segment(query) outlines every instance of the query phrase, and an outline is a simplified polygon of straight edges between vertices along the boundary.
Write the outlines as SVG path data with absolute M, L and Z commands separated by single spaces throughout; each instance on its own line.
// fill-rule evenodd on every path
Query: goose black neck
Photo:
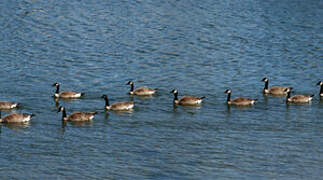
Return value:
M 130 84 L 131 88 L 130 87 L 130 92 L 133 92 L 134 90 L 134 84 Z
M 104 97 L 105 102 L 105 106 L 110 106 L 109 103 L 109 101 L 107 97 Z
M 231 93 L 228 93 L 227 98 L 227 102 L 230 102 L 231 97 Z
M 67 116 L 65 108 L 64 108 L 62 112 L 62 119 L 63 121 L 66 116 Z
M 323 92 L 323 85 L 320 85 L 320 94 L 322 94 Z
M 57 85 L 56 88 L 56 93 L 59 94 L 59 87 L 61 86 Z
M 178 92 L 177 92 L 175 93 L 174 94 L 174 101 L 178 100 Z
M 287 93 L 286 100 L 287 102 L 290 97 L 291 91 L 288 91 Z
M 265 81 L 265 85 L 264 90 L 267 90 L 269 85 L 269 81 Z

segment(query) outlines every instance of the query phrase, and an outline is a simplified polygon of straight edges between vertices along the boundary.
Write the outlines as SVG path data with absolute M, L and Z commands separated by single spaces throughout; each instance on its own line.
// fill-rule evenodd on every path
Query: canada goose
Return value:
M 18 113 L 14 113 L 10 114 L 3 118 L 1 118 L 1 111 L 0 114 L 0 122 L 3 123 L 19 123 L 26 122 L 30 121 L 31 117 L 35 116 L 34 114 Z
M 128 83 L 126 84 L 131 86 L 129 93 L 129 94 L 134 95 L 145 96 L 152 95 L 156 93 L 156 89 L 151 89 L 145 86 L 140 88 L 134 89 L 134 82 L 132 81 L 128 81 L 130 82 L 126 82 Z
M 19 104 L 17 103 L 12 102 L 0 101 L 0 109 L 5 110 L 13 109 L 14 108 L 18 107 Z
M 115 103 L 112 105 L 109 104 L 109 100 L 107 95 L 102 95 L 101 98 L 103 98 L 105 101 L 105 108 L 106 110 L 123 111 L 127 111 L 132 110 L 134 106 L 134 102 L 133 101 L 123 102 L 119 102 Z
M 67 116 L 66 112 L 65 107 L 61 106 L 59 107 L 57 112 L 61 112 L 62 110 L 62 120 L 65 121 L 71 121 L 75 122 L 78 121 L 76 122 L 85 121 L 89 121 L 93 119 L 95 114 L 97 114 L 97 112 L 75 112 Z
M 57 82 L 56 82 L 51 86 L 56 86 L 56 93 L 55 91 L 54 97 L 59 98 L 78 98 L 84 95 L 84 93 L 80 93 L 71 91 L 66 91 L 59 93 L 60 84 Z
M 178 91 L 177 89 L 173 89 L 170 93 L 173 93 L 174 95 L 173 103 L 175 104 L 187 106 L 192 106 L 201 104 L 203 99 L 205 98 L 204 96 L 202 97 L 186 96 L 184 96 L 179 99 L 178 98 Z
M 239 97 L 235 98 L 232 100 L 230 100 L 231 96 L 231 91 L 232 90 L 228 89 L 223 93 L 227 93 L 228 94 L 227 99 L 227 104 L 231 105 L 231 104 L 239 106 L 254 105 L 257 100 L 258 99 L 254 99 L 243 97 Z
M 319 85 L 320 85 L 320 91 L 319 96 L 322 97 L 323 97 L 323 82 L 321 81 L 320 81 L 316 84 Z
M 307 103 L 311 101 L 314 95 L 295 95 L 291 97 L 291 89 L 289 88 L 285 90 L 287 94 L 286 101 L 286 102 L 297 103 Z
M 263 91 L 264 94 L 267 94 L 278 95 L 276 96 L 281 95 L 285 95 L 288 93 L 284 91 L 286 90 L 285 89 L 290 87 L 273 86 L 269 88 L 268 89 L 269 83 L 268 77 L 267 79 L 266 77 L 262 79 L 263 82 L 264 80 L 265 84 Z

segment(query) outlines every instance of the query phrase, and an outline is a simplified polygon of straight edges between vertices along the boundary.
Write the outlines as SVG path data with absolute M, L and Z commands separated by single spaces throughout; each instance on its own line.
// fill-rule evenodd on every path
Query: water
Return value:
M 190 0 L 166 1 L 141 0 L 135 1 L 89 1 L 85 0 L 57 1 L 6 1 L 0 1 L 0 50 L 1 100 L 19 101 L 23 106 L 13 111 L 37 114 L 30 123 L 22 126 L 14 125 L 2 125 L 0 137 L 1 146 L 0 159 L 0 179 L 193 179 L 318 179 L 322 178 L 323 148 L 322 102 L 318 98 L 319 87 L 315 85 L 322 77 L 323 68 L 322 53 L 322 1 L 313 0 L 303 1 L 263 1 L 253 0 L 237 1 L 194 1 Z M 312 104 L 286 106 L 283 98 L 262 95 L 263 77 L 270 78 L 270 85 L 293 86 L 295 93 L 316 94 Z M 69 124 L 62 128 L 61 115 L 56 113 L 58 105 L 64 105 L 69 113 L 79 111 L 99 111 L 93 122 L 82 124 Z M 113 102 L 134 99 L 137 108 L 131 113 L 104 113 L 104 101 L 99 97 L 103 94 L 108 94 Z M 201 107 L 173 107 L 170 91 L 176 87 L 179 91 L 179 96 L 186 95 L 207 96 Z M 61 83 L 61 90 L 73 90 L 86 93 L 83 99 L 56 103 L 51 96 L 56 89 L 50 86 L 57 81 Z M 240 108 L 234 107 L 228 108 L 225 104 L 227 88 L 232 88 L 232 97 L 243 96 L 257 98 L 259 102 L 254 107 Z M 130 80 L 135 81 L 136 88 L 143 85 L 160 89 L 158 94 L 150 98 L 130 97 L 127 93 L 129 88 L 125 83 Z

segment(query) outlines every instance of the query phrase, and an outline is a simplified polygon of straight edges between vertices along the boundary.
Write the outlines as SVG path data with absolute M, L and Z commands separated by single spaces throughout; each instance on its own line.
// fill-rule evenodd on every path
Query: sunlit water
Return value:
M 142 0 L 106 1 L 72 0 L 68 1 L 15 1 L 5 0 L 0 2 L 0 84 L 0 99 L 20 102 L 23 106 L 13 111 L 37 114 L 28 125 L 2 125 L 0 137 L 1 146 L 0 157 L 0 179 L 168 179 L 321 179 L 323 175 L 322 167 L 323 161 L 323 102 L 318 99 L 319 87 L 315 84 L 323 78 L 322 33 L 323 2 L 317 0 L 271 1 L 248 0 L 216 1 L 212 0 L 198 1 L 187 0 L 169 1 Z M 263 77 L 269 77 L 270 85 L 281 85 L 294 87 L 294 93 L 315 94 L 313 102 L 307 105 L 286 105 L 283 97 L 262 96 Z M 68 113 L 79 111 L 99 111 L 91 123 L 62 125 L 61 116 L 56 110 L 59 105 L 65 106 Z M 170 91 L 176 87 L 179 91 L 179 96 L 186 95 L 207 96 L 201 107 L 173 107 Z M 134 100 L 137 105 L 132 113 L 105 113 L 102 94 L 108 94 L 112 102 Z M 50 85 L 57 81 L 61 83 L 61 90 L 73 90 L 86 93 L 83 99 L 56 102 L 51 97 L 56 89 Z M 227 87 L 232 89 L 232 97 L 245 96 L 259 99 L 254 107 L 239 108 L 235 107 L 228 108 L 225 104 Z M 127 93 L 130 89 L 125 83 L 130 80 L 135 81 L 135 86 L 148 86 L 159 90 L 157 95 L 149 98 L 130 97 Z

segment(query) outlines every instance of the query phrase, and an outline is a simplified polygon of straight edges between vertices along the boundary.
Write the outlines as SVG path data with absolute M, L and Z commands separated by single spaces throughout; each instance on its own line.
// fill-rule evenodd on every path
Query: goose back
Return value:
M 237 97 L 239 98 L 235 98 L 227 103 L 237 105 L 241 106 L 252 105 L 257 101 L 254 99 L 243 97 Z
M 119 102 L 115 103 L 109 107 L 110 106 L 106 106 L 106 109 L 109 110 L 121 111 L 125 111 L 133 109 L 134 105 L 134 102 L 132 101 L 128 101 L 130 102 Z
M 71 114 L 66 117 L 64 117 L 64 120 L 69 121 L 79 122 L 82 121 L 89 121 L 93 119 L 95 114 L 97 114 L 97 112 L 75 112 Z
M 133 94 L 138 95 L 144 96 L 148 95 L 152 95 L 156 93 L 156 90 L 155 89 L 151 89 L 145 86 L 144 87 L 138 88 L 133 91 Z
M 188 96 L 184 96 L 182 97 L 178 100 L 176 101 L 175 99 L 175 103 L 181 105 L 191 105 L 195 106 L 193 105 L 198 105 L 202 103 L 202 102 L 205 97 L 200 97 Z
M 13 113 L 11 114 L 10 114 L 1 119 L 0 118 L 0 122 L 7 123 L 17 123 L 26 122 L 30 121 L 31 117 L 35 115 L 31 114 L 21 113 Z

